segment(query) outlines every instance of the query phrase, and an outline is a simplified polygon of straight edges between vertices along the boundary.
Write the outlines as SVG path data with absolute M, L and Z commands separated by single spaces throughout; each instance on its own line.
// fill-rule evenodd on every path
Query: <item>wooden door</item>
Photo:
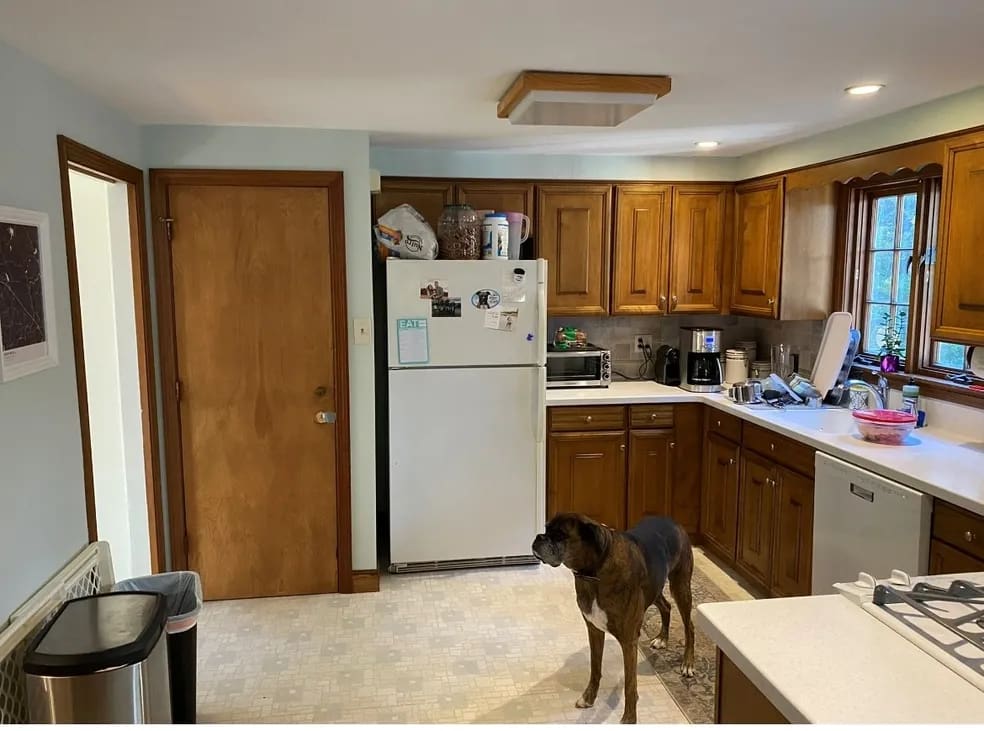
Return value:
M 812 580 L 813 514 L 814 480 L 781 467 L 777 469 L 778 479 L 775 531 L 775 550 L 772 561 L 772 577 L 771 590 L 773 595 L 784 596 L 807 596 L 811 594 Z
M 740 449 L 738 445 L 713 433 L 709 433 L 706 440 L 704 466 L 704 479 L 701 498 L 701 533 L 704 539 L 721 554 L 732 561 L 735 557 L 737 529 Z
M 629 437 L 628 458 L 628 513 L 627 526 L 633 526 L 646 516 L 672 516 L 671 489 L 672 491 L 674 434 L 672 429 L 631 430 Z
M 453 184 L 448 180 L 433 179 L 382 178 L 381 191 L 372 196 L 373 224 L 382 215 L 393 208 L 403 204 L 408 204 L 414 207 L 432 227 L 436 233 L 439 218 L 444 206 L 453 203 L 454 195 Z
M 671 516 L 692 535 L 696 535 L 699 530 L 701 503 L 702 428 L 704 407 L 700 404 L 679 404 L 674 406 L 674 441 L 671 447 L 673 458 L 673 474 L 671 486 Z
M 536 234 L 540 256 L 548 261 L 548 313 L 552 315 L 606 315 L 609 309 L 611 237 L 610 221 L 612 188 L 608 185 L 570 183 L 538 186 Z
M 776 471 L 770 462 L 746 450 L 742 457 L 741 484 L 739 493 L 738 532 L 736 564 L 763 587 L 770 586 L 773 544 L 776 479 Z
M 784 178 L 775 178 L 737 187 L 735 194 L 736 217 L 732 284 L 730 307 L 733 314 L 778 318 L 784 195 Z
M 947 144 L 946 150 L 941 208 L 941 228 L 937 258 L 934 299 L 933 336 L 940 339 L 984 346 L 984 277 L 981 270 L 981 255 L 984 250 L 984 155 L 984 137 L 978 136 L 967 142 Z
M 696 186 L 674 186 L 672 205 L 672 225 L 669 249 L 669 308 L 672 313 L 716 313 L 721 311 L 724 248 L 726 236 L 726 214 L 729 188 L 725 186 Z
M 670 187 L 666 185 L 637 184 L 616 186 L 616 201 L 612 314 L 665 314 L 668 307 L 667 274 L 670 234 Z
M 337 466 L 340 430 L 347 428 L 340 386 L 347 396 L 347 377 L 334 365 L 345 358 L 344 239 L 339 175 L 336 200 L 326 187 L 273 187 L 227 184 L 170 184 L 166 190 L 168 215 L 173 219 L 173 237 L 169 246 L 173 288 L 174 342 L 179 391 L 180 480 L 169 481 L 171 488 L 182 484 L 188 568 L 200 572 L 207 600 L 332 592 L 338 587 Z M 316 413 L 337 414 L 341 423 L 316 423 Z
M 625 529 L 626 459 L 626 433 L 622 431 L 600 431 L 595 432 L 555 433 L 549 436 L 548 473 L 548 518 L 560 512 L 575 512 L 582 513 L 617 530 Z
M 984 561 L 954 548 L 934 538 L 930 544 L 929 572 L 931 575 L 957 573 L 984 572 Z

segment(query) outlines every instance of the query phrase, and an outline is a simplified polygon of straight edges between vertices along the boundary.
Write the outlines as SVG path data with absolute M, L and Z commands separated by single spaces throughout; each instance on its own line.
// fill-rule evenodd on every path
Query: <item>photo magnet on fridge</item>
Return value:
M 425 300 L 443 299 L 448 297 L 450 293 L 446 280 L 431 279 L 421 282 L 419 290 L 419 298 Z
M 448 298 L 444 298 L 436 299 L 431 299 L 431 316 L 434 318 L 461 318 L 461 297 Z
M 500 304 L 501 300 L 501 296 L 498 291 L 491 289 L 480 289 L 473 294 L 471 298 L 471 304 L 476 308 L 485 310 L 494 308 Z

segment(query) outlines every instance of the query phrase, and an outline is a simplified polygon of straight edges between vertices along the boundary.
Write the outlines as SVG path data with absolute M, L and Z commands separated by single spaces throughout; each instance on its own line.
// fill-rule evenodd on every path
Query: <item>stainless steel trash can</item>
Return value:
M 147 592 L 129 592 L 88 596 L 67 602 L 29 645 L 24 660 L 30 719 L 33 723 L 169 723 L 171 719 L 167 650 L 162 634 L 166 619 L 166 600 L 161 594 Z

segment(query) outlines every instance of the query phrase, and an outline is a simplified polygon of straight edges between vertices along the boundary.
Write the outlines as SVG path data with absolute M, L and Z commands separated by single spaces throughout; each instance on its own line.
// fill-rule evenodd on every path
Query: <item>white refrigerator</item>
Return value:
M 532 563 L 531 542 L 545 522 L 546 261 L 470 261 L 389 259 L 387 263 L 391 572 Z

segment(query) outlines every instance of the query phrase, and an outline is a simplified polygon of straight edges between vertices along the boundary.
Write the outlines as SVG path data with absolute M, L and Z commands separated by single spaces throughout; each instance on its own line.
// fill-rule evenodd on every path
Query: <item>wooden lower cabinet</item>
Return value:
M 952 547 L 934 537 L 930 544 L 929 574 L 940 574 L 978 572 L 984 572 L 984 561 Z
M 707 438 L 704 454 L 704 478 L 701 496 L 701 537 L 714 549 L 729 560 L 735 559 L 738 512 L 740 446 L 710 431 Z
M 783 715 L 737 666 L 723 652 L 717 650 L 717 682 L 714 724 L 785 724 L 790 722 Z
M 548 518 L 559 512 L 579 512 L 618 530 L 625 529 L 625 456 L 627 435 L 625 431 L 551 433 L 549 439 L 547 494 Z
M 633 526 L 644 517 L 670 515 L 672 511 L 671 497 L 673 470 L 674 433 L 672 429 L 654 429 L 650 430 L 634 430 L 629 434 L 628 461 L 628 515 L 627 526 Z
M 770 585 L 773 544 L 773 531 L 775 511 L 775 469 L 771 462 L 752 453 L 742 455 L 742 474 L 739 494 L 738 535 L 736 566 L 762 586 Z
M 775 548 L 772 563 L 771 594 L 779 596 L 810 596 L 812 585 L 812 548 L 814 480 L 779 466 L 776 494 Z

